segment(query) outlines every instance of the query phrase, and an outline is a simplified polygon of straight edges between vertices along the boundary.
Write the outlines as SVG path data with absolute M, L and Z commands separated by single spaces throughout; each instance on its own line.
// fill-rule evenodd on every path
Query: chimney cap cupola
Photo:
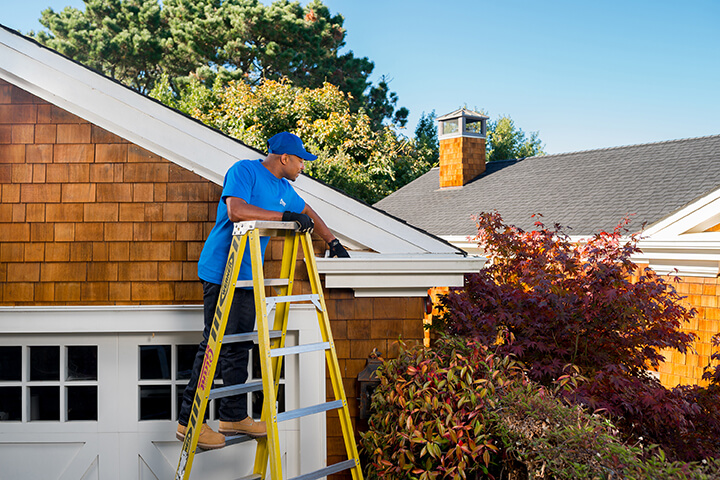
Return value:
M 446 138 L 460 137 L 460 136 L 486 138 L 486 123 L 489 117 L 481 113 L 464 108 L 461 108 L 457 110 L 437 118 L 439 124 L 438 135 L 439 139 Z
M 486 147 L 486 122 L 489 117 L 481 113 L 462 108 L 438 118 L 438 125 L 440 181 L 440 188 L 461 188 L 469 182 L 485 171 Z

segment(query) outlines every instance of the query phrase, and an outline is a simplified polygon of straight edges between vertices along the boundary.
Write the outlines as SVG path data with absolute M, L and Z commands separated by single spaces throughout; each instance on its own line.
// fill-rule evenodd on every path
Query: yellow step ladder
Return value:
M 294 480 L 311 480 L 347 470 L 351 471 L 353 480 L 363 479 L 345 392 L 313 250 L 310 233 L 299 233 L 295 222 L 250 221 L 235 223 L 232 240 L 217 306 L 206 349 L 204 361 L 197 388 L 176 473 L 176 480 L 189 480 L 205 410 L 210 399 L 262 390 L 264 399 L 261 419 L 267 423 L 267 437 L 258 439 L 253 474 L 243 479 L 265 479 L 269 462 L 271 480 L 282 480 L 282 474 L 278 427 L 279 422 L 334 410 L 338 411 L 348 460 L 299 476 Z M 278 413 L 276 404 L 282 360 L 285 355 L 297 354 L 324 350 L 335 400 L 329 402 Z M 222 343 L 256 340 L 259 347 L 262 381 L 211 389 Z M 297 346 L 285 347 L 285 341 L 291 302 L 311 302 L 316 309 L 322 342 Z M 257 332 L 224 336 L 230 308 L 236 287 L 249 287 L 251 283 L 254 291 Z M 260 236 L 285 236 L 280 279 L 264 279 Z M 299 242 L 302 246 L 312 293 L 305 295 L 292 295 Z M 243 255 L 248 247 L 252 265 L 253 281 L 237 281 Z M 246 435 L 226 436 L 226 445 L 252 440 Z M 275 287 L 279 295 L 265 297 L 265 286 Z M 273 327 L 269 328 L 268 312 L 273 306 L 275 310 Z

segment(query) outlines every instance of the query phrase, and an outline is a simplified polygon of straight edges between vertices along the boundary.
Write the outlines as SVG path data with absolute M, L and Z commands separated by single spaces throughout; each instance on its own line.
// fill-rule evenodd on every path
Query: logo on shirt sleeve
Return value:
M 280 204 L 284 207 L 286 207 L 286 203 L 281 197 L 280 202 Z

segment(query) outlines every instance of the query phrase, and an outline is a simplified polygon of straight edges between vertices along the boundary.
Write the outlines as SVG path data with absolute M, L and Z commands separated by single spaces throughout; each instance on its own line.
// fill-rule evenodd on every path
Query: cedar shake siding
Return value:
M 682 326 L 683 331 L 691 332 L 697 335 L 697 339 L 693 346 L 694 351 L 690 350 L 685 354 L 674 351 L 666 351 L 666 361 L 660 365 L 659 372 L 661 383 L 669 387 L 680 385 L 692 385 L 699 384 L 704 385 L 708 383 L 702 380 L 703 368 L 707 366 L 713 351 L 711 337 L 720 331 L 720 304 L 717 297 L 720 292 L 720 280 L 716 277 L 679 277 L 681 281 L 673 284 L 679 294 L 684 296 L 683 305 L 696 308 L 697 313 L 690 323 Z
M 221 188 L 193 173 L 5 82 L 0 82 L 0 279 L 2 283 L 0 302 L 4 305 L 184 304 L 201 302 L 202 294 L 196 271 L 196 262 L 206 236 L 213 224 L 217 201 Z

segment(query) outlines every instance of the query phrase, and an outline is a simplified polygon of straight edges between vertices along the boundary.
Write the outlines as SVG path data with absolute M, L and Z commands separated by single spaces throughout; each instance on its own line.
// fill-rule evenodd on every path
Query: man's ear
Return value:
M 289 159 L 289 155 L 287 154 L 281 154 L 281 162 L 284 166 L 285 165 L 288 163 Z

